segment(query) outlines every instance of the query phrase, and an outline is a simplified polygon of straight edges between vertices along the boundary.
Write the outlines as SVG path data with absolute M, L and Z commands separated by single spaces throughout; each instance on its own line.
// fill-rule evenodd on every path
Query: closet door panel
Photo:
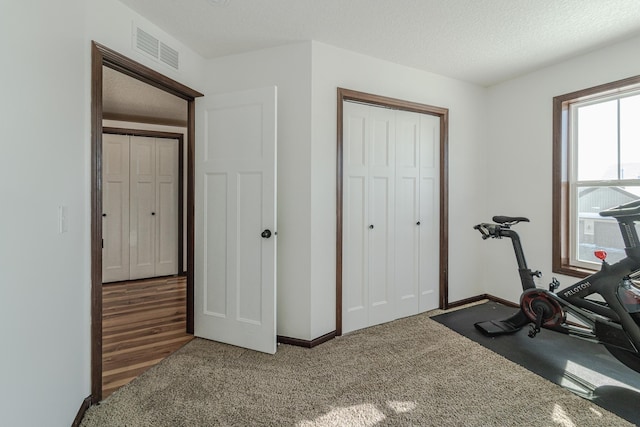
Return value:
M 155 158 L 155 138 L 141 137 L 131 137 L 130 162 L 131 191 L 130 214 L 130 278 L 135 279 L 149 277 L 153 277 L 155 273 L 156 208 L 155 195 L 156 191 L 155 178 L 156 163 Z
M 387 322 L 395 318 L 395 216 L 395 124 L 394 111 L 385 109 L 375 108 L 371 110 L 369 126 L 371 130 L 369 138 L 370 149 L 369 158 L 369 178 L 370 182 L 369 195 L 369 247 L 370 255 L 368 259 L 369 281 L 369 326 Z
M 102 279 L 103 283 L 125 280 L 129 279 L 129 141 L 128 136 L 120 135 L 103 134 L 103 207 L 102 226 L 103 234 Z
M 178 185 L 179 181 L 178 154 L 178 140 L 172 139 L 160 139 L 156 140 L 156 173 L 155 177 L 156 185 L 156 246 L 155 250 L 156 255 L 155 276 L 173 275 L 178 273 Z
M 363 106 L 347 103 L 345 105 L 344 138 L 344 172 L 343 189 L 344 193 L 343 214 L 344 233 L 343 238 L 343 283 L 347 284 L 343 289 L 343 333 L 363 328 L 368 326 L 369 289 L 368 285 L 369 273 L 367 260 L 369 256 L 369 237 L 368 196 L 369 184 L 367 159 L 369 150 L 367 143 L 368 132 L 367 128 L 366 111 Z
M 439 195 L 439 172 L 440 120 L 437 116 L 420 115 L 421 132 L 420 137 L 420 214 L 421 218 L 420 235 L 420 312 L 437 308 L 439 304 Z
M 419 213 L 419 189 L 420 123 L 419 114 L 401 111 L 396 111 L 396 118 L 396 197 L 396 262 L 395 266 L 396 276 L 395 284 L 396 290 L 397 317 L 405 317 L 419 313 L 419 243 L 421 220 Z

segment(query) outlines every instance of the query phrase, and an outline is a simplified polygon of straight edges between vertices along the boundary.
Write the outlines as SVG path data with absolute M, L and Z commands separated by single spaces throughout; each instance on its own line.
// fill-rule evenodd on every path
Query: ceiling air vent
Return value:
M 179 69 L 179 52 L 176 50 L 168 46 L 161 42 L 160 43 L 160 61 L 174 68 L 175 69 Z
M 179 69 L 179 52 L 164 43 L 149 33 L 134 25 L 134 46 L 136 50 L 144 54 L 177 70 Z

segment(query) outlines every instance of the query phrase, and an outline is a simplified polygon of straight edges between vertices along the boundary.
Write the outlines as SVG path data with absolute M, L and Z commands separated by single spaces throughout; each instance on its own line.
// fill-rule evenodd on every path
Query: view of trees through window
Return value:
M 640 198 L 640 91 L 635 91 L 571 104 L 570 111 L 571 130 L 569 137 L 571 141 L 571 188 L 572 200 L 574 247 L 572 258 L 578 262 L 599 262 L 592 253 L 597 249 L 604 249 L 608 254 L 607 262 L 613 263 L 624 257 L 624 245 L 616 220 L 599 217 L 599 212 Z

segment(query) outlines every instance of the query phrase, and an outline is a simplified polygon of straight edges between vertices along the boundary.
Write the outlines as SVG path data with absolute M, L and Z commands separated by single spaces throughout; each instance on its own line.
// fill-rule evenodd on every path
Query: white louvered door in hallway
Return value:
M 343 332 L 348 332 L 432 309 L 438 307 L 438 264 L 439 250 L 438 227 L 439 218 L 438 177 L 439 117 L 345 102 L 343 128 L 343 284 Z

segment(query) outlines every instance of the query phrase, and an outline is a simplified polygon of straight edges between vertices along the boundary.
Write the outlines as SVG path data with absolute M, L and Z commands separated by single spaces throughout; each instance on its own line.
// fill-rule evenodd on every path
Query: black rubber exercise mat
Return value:
M 527 327 L 513 334 L 494 337 L 487 337 L 474 327 L 474 323 L 483 321 L 505 319 L 516 313 L 517 309 L 493 302 L 489 302 L 435 316 L 434 320 L 535 373 L 592 401 L 599 406 L 610 411 L 640 426 L 640 374 L 620 363 L 601 345 L 570 337 L 553 331 L 543 330 L 534 338 L 529 338 Z

